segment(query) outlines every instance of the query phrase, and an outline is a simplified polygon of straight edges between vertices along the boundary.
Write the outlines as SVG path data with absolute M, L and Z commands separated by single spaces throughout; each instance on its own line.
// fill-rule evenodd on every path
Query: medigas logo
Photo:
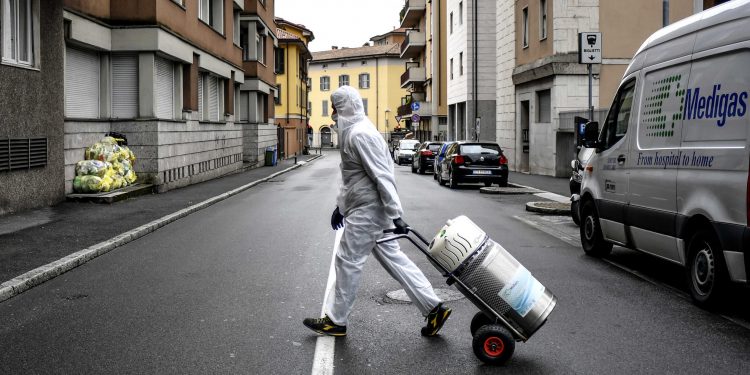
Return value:
M 722 127 L 725 125 L 728 118 L 739 117 L 745 116 L 747 109 L 748 92 L 722 92 L 721 88 L 721 84 L 715 84 L 711 92 L 704 96 L 699 87 L 686 89 L 685 102 L 682 116 L 684 120 L 699 119 L 716 119 L 717 126 Z

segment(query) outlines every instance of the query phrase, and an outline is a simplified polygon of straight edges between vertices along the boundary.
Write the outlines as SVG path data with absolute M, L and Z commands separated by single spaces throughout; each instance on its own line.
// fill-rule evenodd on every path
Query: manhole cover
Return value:
M 386 297 L 385 297 L 383 302 L 387 303 L 398 304 L 409 304 L 412 302 L 404 289 L 397 290 L 386 293 Z M 441 300 L 446 302 L 459 300 L 465 298 L 463 294 L 455 290 L 442 288 L 435 288 L 434 290 L 436 294 Z

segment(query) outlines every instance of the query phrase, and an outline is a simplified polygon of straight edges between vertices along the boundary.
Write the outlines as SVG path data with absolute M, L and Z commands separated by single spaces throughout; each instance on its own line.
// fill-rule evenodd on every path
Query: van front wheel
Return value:
M 687 273 L 688 285 L 694 302 L 698 305 L 705 308 L 717 307 L 721 301 L 727 286 L 728 280 L 725 263 L 721 253 L 719 243 L 715 236 L 711 231 L 701 230 L 693 235 L 688 245 L 688 262 Z
M 611 251 L 613 246 L 612 244 L 604 240 L 599 219 L 594 202 L 591 200 L 587 200 L 581 209 L 581 220 L 580 231 L 581 243 L 584 251 L 588 256 L 600 257 L 608 255 Z

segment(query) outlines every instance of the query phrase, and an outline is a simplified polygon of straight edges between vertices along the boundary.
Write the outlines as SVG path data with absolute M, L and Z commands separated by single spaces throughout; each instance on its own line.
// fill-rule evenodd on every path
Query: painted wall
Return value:
M 376 125 L 379 131 L 383 134 L 393 131 L 396 125 L 396 111 L 401 102 L 401 98 L 407 94 L 406 90 L 400 88 L 400 77 L 403 71 L 403 60 L 394 55 L 390 57 L 368 58 L 340 61 L 313 61 L 310 65 L 310 74 L 312 85 L 310 96 L 312 107 L 310 123 L 317 134 L 323 126 L 328 126 L 333 123 L 330 118 L 331 111 L 330 107 L 331 103 L 330 96 L 338 87 L 338 76 L 343 75 L 350 75 L 350 86 L 358 89 L 361 96 L 368 101 L 368 117 L 372 123 Z M 370 74 L 370 89 L 359 88 L 359 74 Z M 320 91 L 320 79 L 323 75 L 330 77 L 330 91 Z M 324 99 L 328 104 L 328 114 L 324 116 L 322 109 Z M 323 68 L 324 63 L 327 67 Z
M 64 199 L 64 156 L 63 152 L 64 80 L 64 51 L 63 40 L 62 1 L 41 0 L 39 12 L 40 27 L 39 70 L 33 70 L 0 64 L 0 127 L 0 138 L 48 138 L 47 167 L 26 170 L 18 170 L 10 172 L 0 172 L 0 215 L 38 207 L 53 205 Z
M 516 42 L 515 25 L 515 8 L 511 3 L 499 0 L 496 4 L 496 78 L 496 139 L 509 161 L 509 167 L 515 171 L 517 150 L 516 145 L 516 135 L 515 86 L 512 80 L 512 72 L 516 64 L 515 57 Z

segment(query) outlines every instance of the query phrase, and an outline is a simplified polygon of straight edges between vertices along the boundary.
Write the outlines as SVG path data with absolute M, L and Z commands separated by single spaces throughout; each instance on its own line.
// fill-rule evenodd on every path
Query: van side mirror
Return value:
M 599 124 L 595 121 L 591 121 L 586 124 L 584 129 L 584 133 L 582 139 L 583 146 L 589 148 L 599 148 L 598 136 L 599 138 Z

